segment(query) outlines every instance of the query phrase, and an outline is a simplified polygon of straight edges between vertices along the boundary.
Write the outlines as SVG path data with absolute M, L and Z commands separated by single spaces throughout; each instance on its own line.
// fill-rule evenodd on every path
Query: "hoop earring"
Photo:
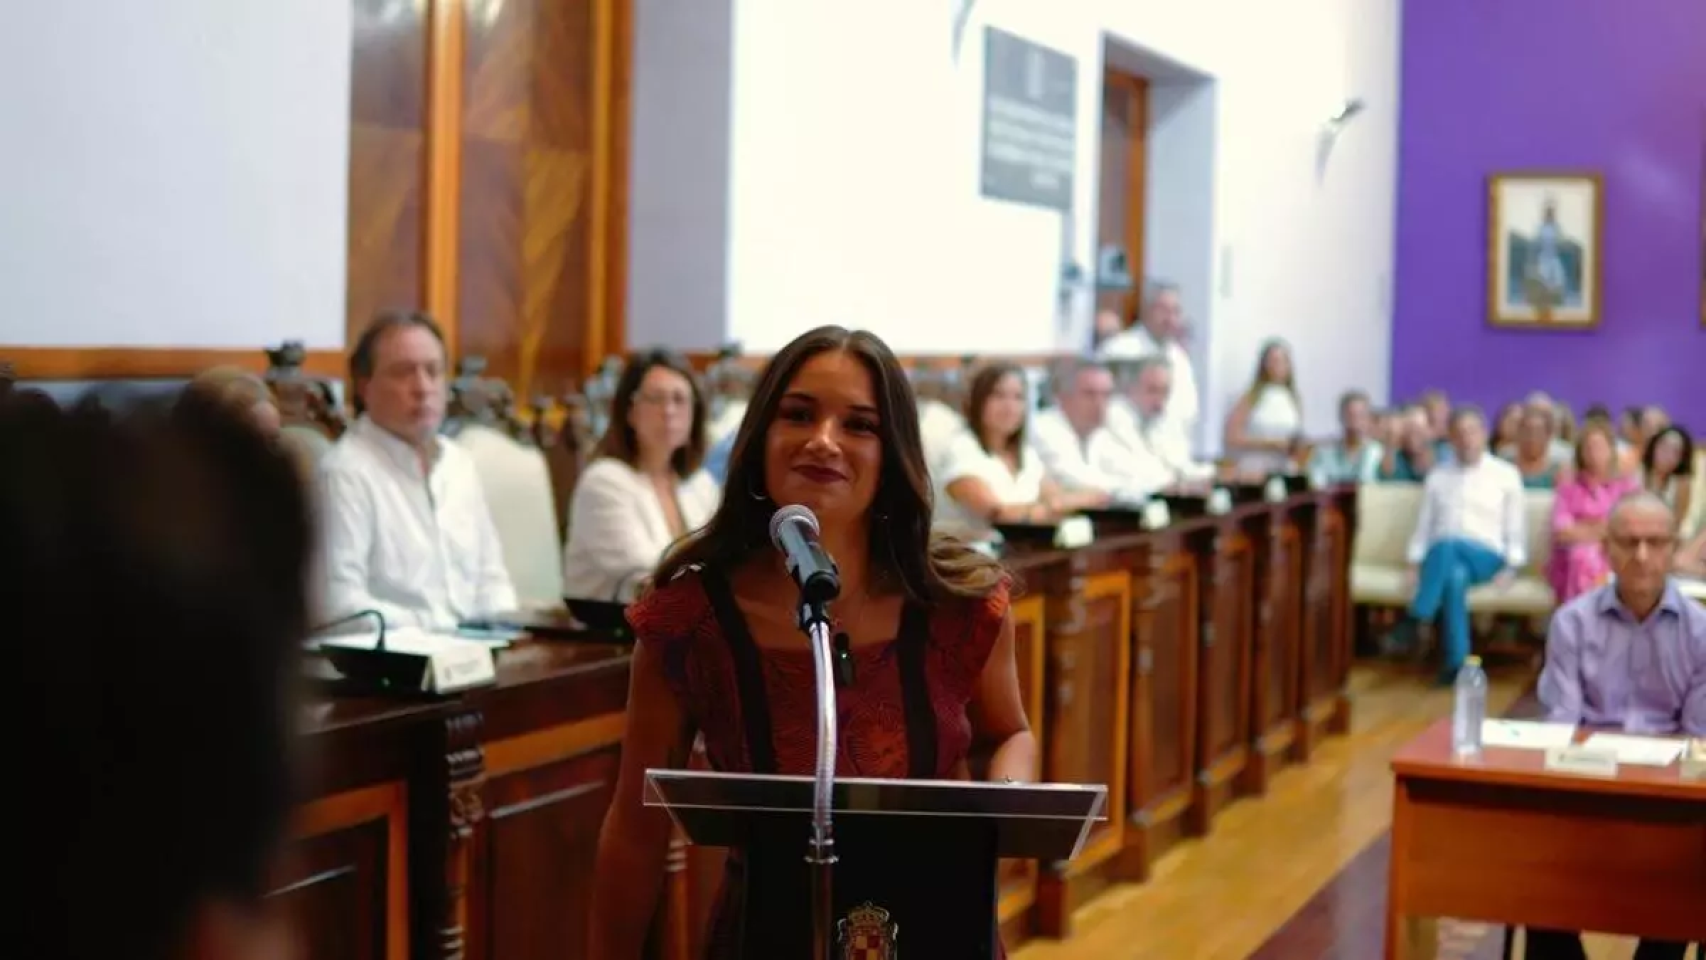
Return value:
M 768 499 L 767 494 L 762 493 L 757 491 L 749 481 L 748 488 L 748 494 L 754 501 L 763 502 Z

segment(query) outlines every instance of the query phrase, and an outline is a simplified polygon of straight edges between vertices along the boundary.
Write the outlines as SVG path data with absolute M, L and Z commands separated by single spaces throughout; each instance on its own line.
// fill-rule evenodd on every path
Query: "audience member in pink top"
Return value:
M 1605 547 L 1607 518 L 1620 497 L 1639 488 L 1638 479 L 1618 476 L 1615 440 L 1608 428 L 1596 423 L 1585 427 L 1576 447 L 1576 474 L 1558 486 L 1555 496 L 1552 524 L 1554 546 L 1547 573 L 1560 605 L 1604 583 L 1611 571 Z

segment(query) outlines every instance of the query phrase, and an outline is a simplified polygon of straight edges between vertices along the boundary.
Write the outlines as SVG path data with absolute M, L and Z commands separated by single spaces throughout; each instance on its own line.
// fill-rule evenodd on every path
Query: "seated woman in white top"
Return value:
M 1241 475 L 1265 475 L 1296 470 L 1295 456 L 1300 450 L 1303 422 L 1300 399 L 1295 386 L 1291 352 L 1287 344 L 1279 340 L 1271 340 L 1263 345 L 1251 385 L 1227 416 L 1224 447 Z
M 595 459 L 582 474 L 572 495 L 563 567 L 565 597 L 622 601 L 633 597 L 671 544 L 708 521 L 720 501 L 720 488 L 702 467 L 706 449 L 706 401 L 687 361 L 660 349 L 631 356 L 615 390 L 609 426 L 595 451 Z
M 1015 366 L 1003 364 L 987 367 L 977 373 L 970 385 L 966 410 L 967 428 L 952 441 L 936 479 L 935 523 L 970 537 L 986 536 L 995 522 L 1050 522 L 1101 499 L 1096 491 L 1066 494 L 1047 475 L 1041 458 L 1025 439 L 1026 403 L 1022 370 Z

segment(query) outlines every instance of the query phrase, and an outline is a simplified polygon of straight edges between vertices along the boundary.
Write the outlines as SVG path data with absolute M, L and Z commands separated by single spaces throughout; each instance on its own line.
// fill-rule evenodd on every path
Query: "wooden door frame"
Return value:
M 1126 194 L 1126 229 L 1121 241 L 1126 252 L 1128 267 L 1137 282 L 1137 288 L 1121 297 L 1121 315 L 1128 325 L 1134 322 L 1141 303 L 1144 269 L 1147 159 L 1146 141 L 1147 137 L 1149 81 L 1142 76 L 1107 65 L 1103 72 L 1103 116 L 1106 110 L 1107 92 L 1110 88 L 1123 88 L 1129 93 L 1127 114 L 1128 148 L 1125 178 Z M 1098 224 L 1097 238 L 1098 254 L 1102 241 Z

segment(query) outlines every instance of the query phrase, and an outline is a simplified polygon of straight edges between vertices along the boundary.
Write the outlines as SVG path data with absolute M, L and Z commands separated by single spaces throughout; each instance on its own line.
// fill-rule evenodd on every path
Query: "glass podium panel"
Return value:
M 996 853 L 1001 857 L 1069 861 L 1081 850 L 1093 823 L 1105 820 L 1106 787 L 1102 785 L 1056 784 L 1015 784 L 956 781 L 845 778 L 834 781 L 832 816 L 838 825 L 853 819 L 874 823 L 879 818 L 931 819 L 943 829 L 972 826 L 995 831 Z M 704 846 L 743 847 L 762 831 L 797 820 L 801 838 L 809 835 L 814 783 L 811 777 L 749 775 L 697 771 L 648 769 L 644 804 L 666 809 L 691 842 Z

